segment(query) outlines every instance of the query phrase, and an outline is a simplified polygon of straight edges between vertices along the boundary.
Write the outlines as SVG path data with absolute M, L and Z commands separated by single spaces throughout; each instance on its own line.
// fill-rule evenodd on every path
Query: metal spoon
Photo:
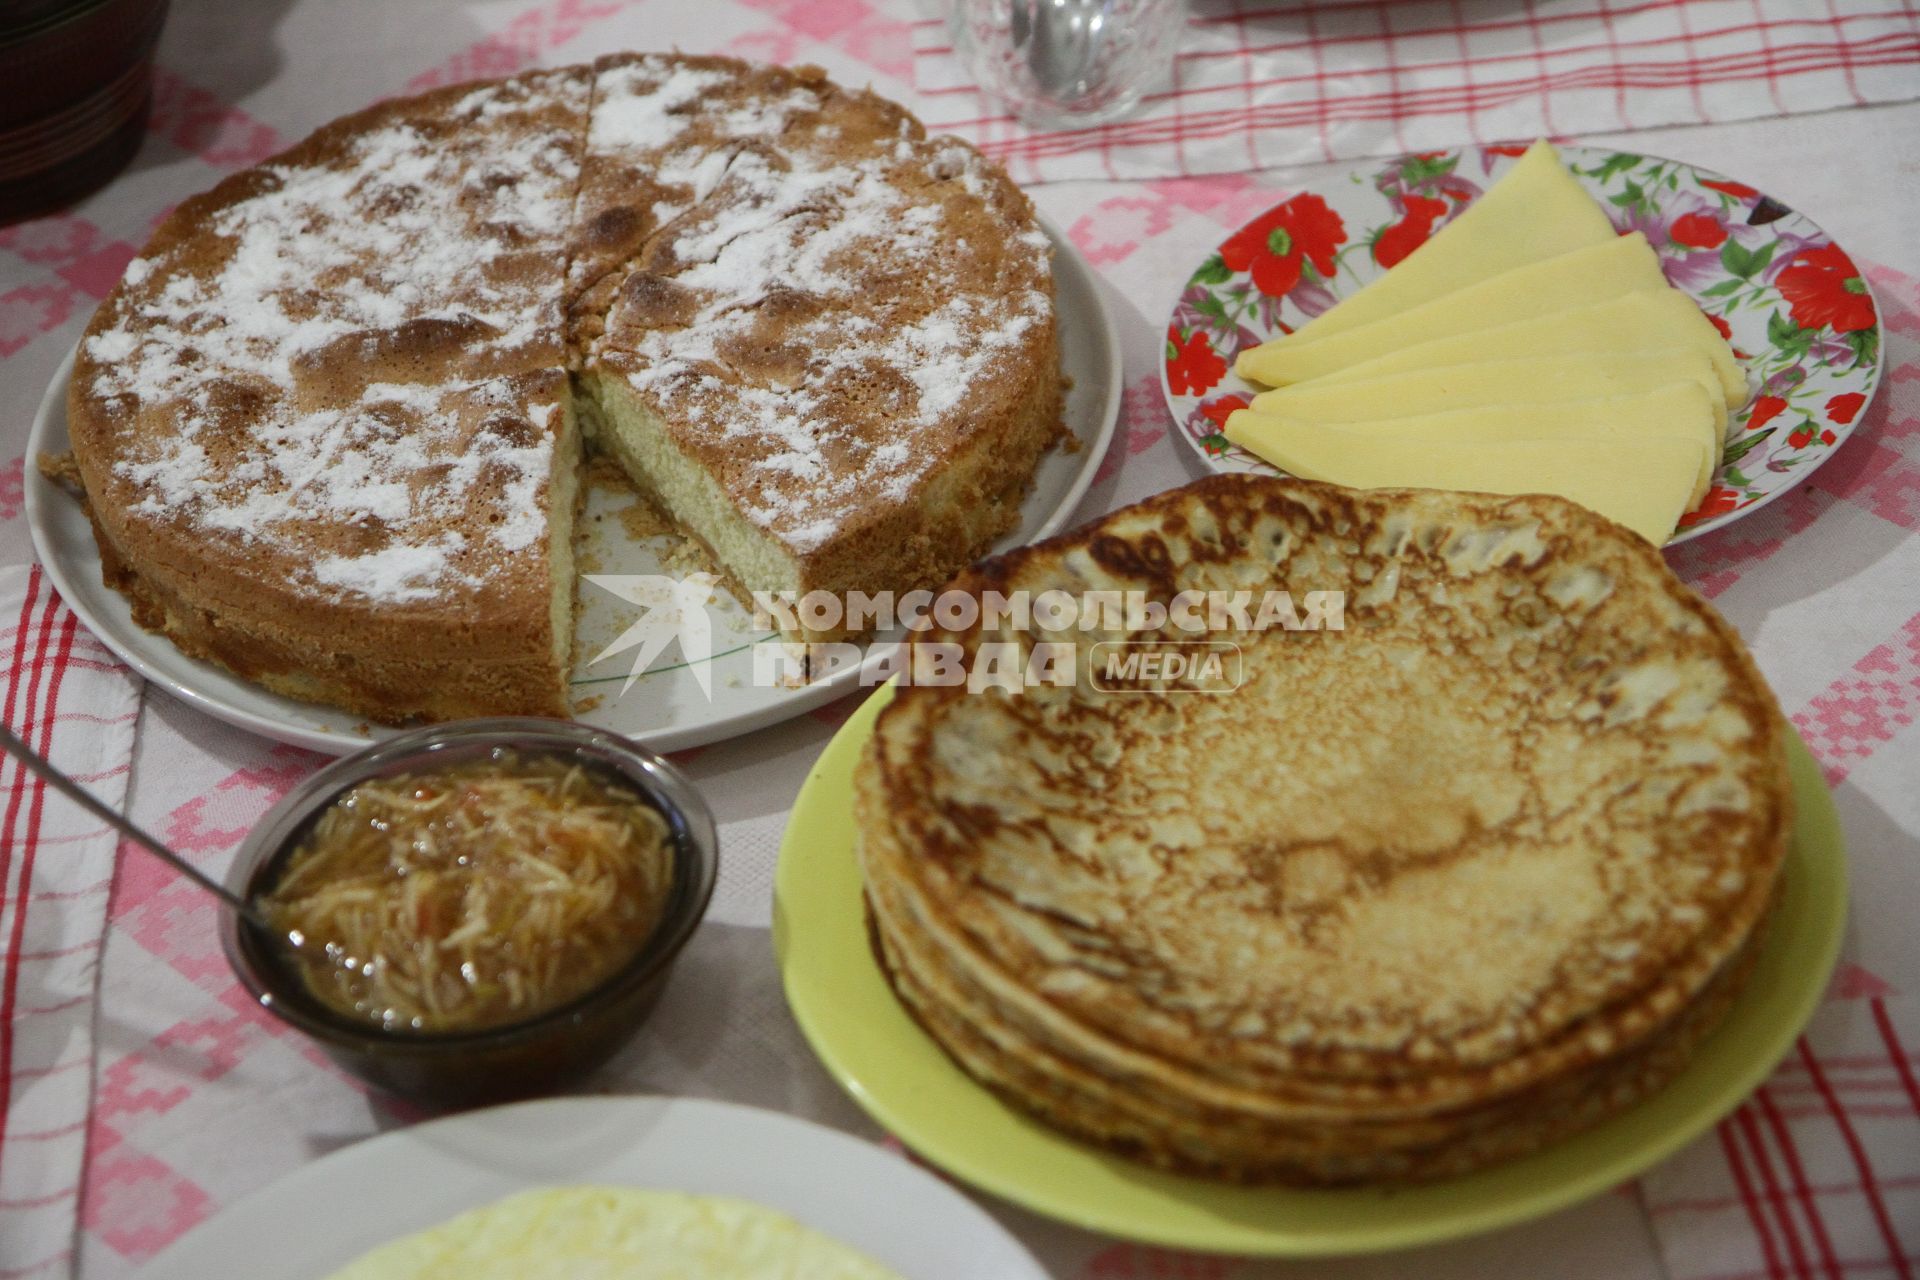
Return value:
M 13 756 L 57 790 L 98 818 L 167 863 L 201 888 L 215 896 L 229 909 L 270 936 L 284 937 L 294 945 L 299 945 L 282 930 L 277 929 L 253 903 L 239 897 L 200 871 L 178 854 L 93 796 L 29 746 L 7 727 L 0 725 L 0 749 Z

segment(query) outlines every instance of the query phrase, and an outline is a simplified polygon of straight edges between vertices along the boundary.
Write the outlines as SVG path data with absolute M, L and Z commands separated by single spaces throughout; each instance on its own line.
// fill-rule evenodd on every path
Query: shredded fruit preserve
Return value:
M 263 905 L 276 925 L 304 939 L 298 963 L 309 992 L 336 1011 L 401 1030 L 468 1031 L 509 1023 L 558 1007 L 595 986 L 636 955 L 662 914 L 672 883 L 672 839 L 666 819 L 634 790 L 569 757 L 496 750 L 485 758 L 359 784 L 337 799 L 290 858 Z

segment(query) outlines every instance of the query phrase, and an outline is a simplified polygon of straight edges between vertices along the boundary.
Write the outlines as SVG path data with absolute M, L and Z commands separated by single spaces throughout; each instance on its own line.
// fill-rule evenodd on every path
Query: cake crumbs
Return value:
M 71 494 L 84 499 L 84 488 L 77 463 L 71 451 L 56 453 L 42 451 L 36 454 L 36 468 L 45 479 Z

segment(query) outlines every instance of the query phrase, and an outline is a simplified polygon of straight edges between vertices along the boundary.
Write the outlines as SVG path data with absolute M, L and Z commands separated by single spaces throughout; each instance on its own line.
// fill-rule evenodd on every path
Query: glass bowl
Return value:
M 314 821 L 346 790 L 365 780 L 473 760 L 501 746 L 528 753 L 574 755 L 610 771 L 648 799 L 668 819 L 674 847 L 674 884 L 659 921 L 636 955 L 597 986 L 572 1000 L 514 1023 L 461 1032 L 420 1032 L 385 1028 L 338 1013 L 311 996 L 287 955 L 287 944 L 228 912 L 222 914 L 222 945 L 240 982 L 267 1012 L 305 1033 L 346 1070 L 391 1093 L 440 1107 L 463 1106 L 549 1092 L 602 1062 L 635 1032 L 663 991 L 672 963 L 704 915 L 717 875 L 717 841 L 711 812 L 690 782 L 668 763 L 618 734 L 568 721 L 531 718 L 495 718 L 434 725 L 396 736 L 324 767 L 283 798 L 250 833 L 226 878 L 229 889 L 247 899 L 267 893 Z

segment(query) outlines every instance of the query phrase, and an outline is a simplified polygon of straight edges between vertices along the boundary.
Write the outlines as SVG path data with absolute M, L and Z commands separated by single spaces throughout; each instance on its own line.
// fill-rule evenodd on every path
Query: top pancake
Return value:
M 905 687 L 880 719 L 860 779 L 867 881 L 907 904 L 952 964 L 1079 1057 L 1137 1077 L 1166 1066 L 1187 1094 L 1206 1088 L 1304 1100 L 1482 1098 L 1615 1053 L 1657 1030 L 1737 954 L 1771 901 L 1791 819 L 1782 718 L 1736 635 L 1633 534 L 1563 500 L 1340 489 L 1262 477 L 1216 477 L 1151 499 L 1067 536 L 984 563 L 955 584 L 966 591 L 1227 590 L 1346 591 L 1345 629 L 1211 636 L 1241 644 L 1246 680 L 1230 695 L 1143 686 L 1129 694 L 1095 692 L 1086 679 L 1090 645 L 1107 639 L 1205 639 L 1169 627 L 1152 636 L 1103 631 L 985 637 L 1065 640 L 1080 646 L 1079 684 L 1012 695 Z M 980 630 L 931 637 L 978 646 Z

